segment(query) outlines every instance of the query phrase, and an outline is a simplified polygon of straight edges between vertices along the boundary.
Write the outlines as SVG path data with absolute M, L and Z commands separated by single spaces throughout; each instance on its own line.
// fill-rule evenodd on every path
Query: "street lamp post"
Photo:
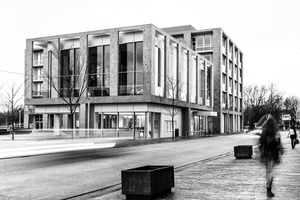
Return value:
M 91 94 L 92 93 L 88 92 L 88 109 L 87 124 L 88 136 L 87 136 L 89 139 L 89 134 L 90 120 L 90 98 Z

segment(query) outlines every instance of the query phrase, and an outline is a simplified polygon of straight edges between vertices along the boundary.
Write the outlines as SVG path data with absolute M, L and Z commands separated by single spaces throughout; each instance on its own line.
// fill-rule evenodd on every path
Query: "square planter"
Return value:
M 237 145 L 239 146 L 235 146 L 234 149 L 234 155 L 237 159 L 244 158 L 251 158 L 253 154 L 253 152 L 252 145 Z
M 126 195 L 126 199 L 151 199 L 169 192 L 171 192 L 171 188 L 174 187 L 174 166 L 157 166 L 150 165 L 121 171 L 122 193 Z

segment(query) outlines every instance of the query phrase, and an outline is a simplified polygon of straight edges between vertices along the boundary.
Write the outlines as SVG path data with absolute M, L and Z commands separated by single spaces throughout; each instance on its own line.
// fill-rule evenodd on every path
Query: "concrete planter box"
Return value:
M 253 150 L 251 145 L 238 145 L 240 146 L 235 146 L 234 149 L 234 155 L 237 159 L 244 158 L 251 158 L 253 154 Z
M 121 171 L 122 193 L 126 195 L 126 199 L 151 199 L 166 193 L 171 192 L 171 188 L 174 187 L 174 166 L 155 166 L 150 165 Z

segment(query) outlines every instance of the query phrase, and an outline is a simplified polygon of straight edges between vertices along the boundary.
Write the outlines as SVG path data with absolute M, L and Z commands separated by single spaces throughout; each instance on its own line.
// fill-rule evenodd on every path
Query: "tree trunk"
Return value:
M 172 116 L 172 139 L 174 139 L 174 116 Z

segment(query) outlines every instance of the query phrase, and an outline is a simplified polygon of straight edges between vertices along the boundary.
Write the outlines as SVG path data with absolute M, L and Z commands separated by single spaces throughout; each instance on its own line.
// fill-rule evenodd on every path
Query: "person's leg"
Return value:
M 266 179 L 267 195 L 269 197 L 271 197 L 276 196 L 272 193 L 271 189 L 272 187 L 273 177 L 273 172 L 274 162 L 275 161 L 271 160 L 267 162 L 266 165 Z
M 294 144 L 295 146 L 294 142 L 294 138 L 291 138 L 291 144 L 293 150 L 294 148 Z

